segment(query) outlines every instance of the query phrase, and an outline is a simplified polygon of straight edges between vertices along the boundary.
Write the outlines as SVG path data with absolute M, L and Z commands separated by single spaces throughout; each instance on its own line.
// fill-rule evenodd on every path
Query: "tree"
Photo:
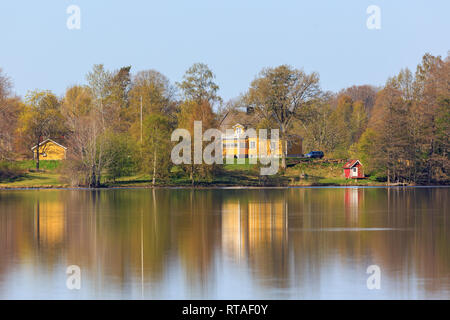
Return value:
M 36 144 L 36 170 L 39 170 L 40 152 L 40 144 L 44 139 L 61 134 L 64 130 L 64 124 L 62 115 L 60 111 L 60 103 L 57 97 L 49 91 L 33 91 L 27 94 L 27 104 L 20 118 L 20 123 L 19 130 L 22 135 L 28 137 L 32 142 Z
M 179 111 L 177 115 L 178 127 L 189 130 L 192 138 L 194 135 L 194 121 L 202 121 L 203 130 L 216 127 L 217 120 L 212 108 L 215 102 L 222 102 L 222 100 L 217 94 L 219 87 L 214 81 L 215 76 L 206 64 L 197 63 L 188 69 L 183 77 L 183 81 L 177 84 L 182 90 L 185 98 L 184 102 L 179 106 Z M 188 172 L 191 180 L 192 185 L 194 185 L 196 176 L 203 177 L 209 177 L 214 173 L 215 169 L 214 165 L 196 164 L 193 163 L 183 166 L 184 170 Z
M 130 105 L 129 97 L 129 93 L 131 89 L 131 73 L 130 75 L 131 66 L 127 66 L 119 69 L 119 70 L 112 73 L 112 77 L 109 84 L 111 93 L 106 100 L 106 104 L 109 116 L 108 120 L 111 125 L 110 127 L 117 132 L 124 132 L 129 129 L 130 124 L 127 120 L 126 115 Z
M 348 96 L 354 101 L 361 101 L 365 108 L 367 115 L 370 115 L 374 106 L 378 89 L 373 86 L 369 85 L 365 85 L 355 86 L 355 85 L 340 91 L 338 95 L 338 99 L 342 95 Z M 336 102 L 337 104 L 337 99 Z
M 145 135 L 143 149 L 144 147 L 144 165 L 146 170 L 152 173 L 152 184 L 155 185 L 157 177 L 161 178 L 167 175 L 170 171 L 170 149 L 171 143 L 170 139 L 171 129 L 170 122 L 167 116 L 155 113 L 146 118 L 144 124 L 144 133 Z
M 331 98 L 330 93 L 326 93 L 313 102 L 306 105 L 298 112 L 298 121 L 295 120 L 293 124 L 293 132 L 295 132 L 303 138 L 303 147 L 307 150 L 322 150 L 325 152 L 329 153 L 333 152 L 337 144 L 336 123 L 332 119 L 333 110 L 331 106 Z
M 415 76 L 407 69 L 401 70 L 399 74 L 388 79 L 384 88 L 378 93 L 372 116 L 367 129 L 357 144 L 352 147 L 357 153 L 360 158 L 365 157 L 372 170 L 385 173 L 388 181 L 424 183 L 447 183 L 449 179 L 448 173 L 450 169 L 449 153 L 450 119 L 450 92 L 448 88 L 450 73 L 449 59 L 443 60 L 439 57 L 426 54 L 417 68 Z
M 63 109 L 67 119 L 71 131 L 67 140 L 68 144 L 67 161 L 66 169 L 72 184 L 76 185 L 81 184 L 91 187 L 100 187 L 102 172 L 108 162 L 107 156 L 105 155 L 107 141 L 106 137 L 107 133 L 117 128 L 117 121 L 118 109 L 122 102 L 121 96 L 114 91 L 114 74 L 104 69 L 103 65 L 94 65 L 92 71 L 87 74 L 86 78 L 89 85 L 83 89 L 79 88 L 70 88 L 66 94 L 65 105 Z M 122 81 L 115 81 L 121 85 Z
M 353 103 L 352 117 L 351 120 L 352 135 L 351 139 L 352 143 L 357 142 L 365 130 L 367 126 L 368 120 L 368 116 L 363 101 L 357 101 Z
M 388 183 L 395 181 L 399 182 L 400 180 L 409 178 L 411 159 L 409 151 L 410 147 L 410 140 L 406 130 L 399 129 L 408 127 L 408 118 L 409 106 L 404 101 L 402 97 L 402 93 L 394 87 L 390 86 L 388 81 L 386 87 L 378 93 L 377 99 L 374 108 L 372 119 L 371 127 L 376 133 L 376 141 L 374 151 L 374 158 L 377 168 L 386 172 Z
M 304 107 L 319 97 L 320 92 L 319 83 L 319 75 L 316 73 L 307 74 L 303 71 L 285 65 L 274 68 L 270 68 L 264 69 L 252 83 L 248 93 L 248 101 L 255 111 L 267 117 L 273 118 L 278 125 L 281 143 L 282 153 L 282 169 L 286 169 L 286 148 L 288 135 L 291 129 L 292 122 L 298 114 L 300 109 Z
M 11 93 L 12 84 L 10 79 L 7 75 L 3 74 L 3 72 L 1 68 L 0 69 L 0 101 L 2 101 L 6 99 Z
M 341 94 L 338 98 L 337 106 L 330 116 L 330 121 L 329 126 L 334 128 L 334 145 L 332 151 L 335 157 L 340 158 L 348 158 L 350 147 L 352 144 L 356 143 L 366 128 L 368 120 L 366 109 L 362 101 L 353 101 L 350 96 Z
M 141 132 L 141 121 L 148 117 L 149 115 L 156 114 L 167 116 L 171 125 L 175 125 L 176 119 L 176 104 L 174 100 L 175 94 L 175 89 L 170 83 L 167 77 L 155 70 L 146 70 L 138 73 L 134 76 L 131 90 L 129 94 L 130 106 L 127 111 L 126 118 L 131 124 L 131 132 L 140 142 Z
M 372 128 L 367 128 L 361 136 L 358 142 L 356 143 L 350 148 L 352 157 L 356 159 L 360 159 L 363 164 L 364 164 L 365 172 L 370 173 L 373 171 L 375 172 L 377 163 L 374 160 L 377 156 L 376 152 L 377 134 Z
M 215 128 L 217 124 L 217 120 L 210 104 L 206 101 L 199 103 L 195 101 L 185 101 L 180 107 L 180 111 L 178 114 L 178 126 L 187 130 L 190 132 L 191 137 L 194 137 L 194 121 L 201 121 L 203 130 L 206 130 L 210 128 Z M 190 177 L 191 183 L 193 186 L 195 183 L 195 178 L 199 177 L 203 178 L 210 177 L 214 174 L 215 169 L 215 165 L 199 164 L 195 164 L 192 162 L 191 164 L 183 166 L 184 170 L 188 172 Z M 192 142 L 191 147 L 191 155 L 194 151 L 194 145 Z
M 20 116 L 24 109 L 24 105 L 18 97 L 8 97 L 0 101 L 0 160 L 11 160 L 14 155 L 29 153 L 29 148 L 24 148 L 22 143 L 19 143 L 16 133 L 19 123 Z
M 217 102 L 221 102 L 222 100 L 218 94 L 219 86 L 214 82 L 215 76 L 213 72 L 209 68 L 206 64 L 200 63 L 196 63 L 189 68 L 186 72 L 183 77 L 183 81 L 177 84 L 184 93 L 185 100 L 189 100 L 194 101 L 200 104 L 204 102 L 208 103 L 212 106 Z
M 89 186 L 98 188 L 101 184 L 101 178 L 102 172 L 108 160 L 105 156 L 105 145 L 107 141 L 104 137 L 109 128 L 116 128 L 118 124 L 118 117 L 123 96 L 117 87 L 123 88 L 127 70 L 120 76 L 104 69 L 103 65 L 94 65 L 93 70 L 87 74 L 88 87 L 91 93 L 92 101 L 92 105 L 88 117 L 80 119 L 79 124 L 74 133 L 72 142 L 77 146 L 73 148 L 76 163 L 82 158 L 82 164 L 79 168 L 90 171 L 90 174 L 86 174 Z
M 15 142 L 17 137 L 15 135 L 18 124 L 19 117 L 23 110 L 23 104 L 18 97 L 12 96 L 11 91 L 12 85 L 11 81 L 7 76 L 3 74 L 0 68 L 0 142 L 0 160 L 7 160 L 12 158 L 13 154 L 20 150 Z
M 136 144 L 127 134 L 123 133 L 108 132 L 105 136 L 101 137 L 106 140 L 105 145 L 105 159 L 107 159 L 105 163 L 106 175 L 107 178 L 115 182 L 117 178 L 130 175 L 135 171 L 136 165 L 136 155 L 138 151 L 138 148 Z
M 64 117 L 69 118 L 84 116 L 88 115 L 91 111 L 92 107 L 92 102 L 93 98 L 90 90 L 88 87 L 75 85 L 67 89 L 61 107 L 61 111 Z
M 450 78 L 450 55 L 444 60 L 439 56 L 436 57 L 426 53 L 417 68 L 415 86 L 415 96 L 416 102 L 414 110 L 420 123 L 417 142 L 420 159 L 419 165 L 423 168 L 423 180 L 429 184 L 434 181 L 448 181 L 450 168 L 449 155 L 449 126 L 450 92 L 449 88 Z

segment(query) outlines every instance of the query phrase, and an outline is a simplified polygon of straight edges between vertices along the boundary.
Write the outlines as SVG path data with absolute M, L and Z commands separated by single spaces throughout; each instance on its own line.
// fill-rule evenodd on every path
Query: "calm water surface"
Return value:
M 0 298 L 79 299 L 328 299 L 342 298 L 347 299 L 429 299 L 450 299 L 450 231 L 449 188 L 294 188 L 290 189 L 240 189 L 210 190 L 168 189 L 149 190 L 134 189 L 91 191 L 85 190 L 0 191 Z M 66 269 L 70 264 L 81 267 L 81 290 L 68 290 Z M 369 290 L 365 282 L 369 276 L 365 271 L 369 265 L 378 265 L 381 270 L 381 290 Z

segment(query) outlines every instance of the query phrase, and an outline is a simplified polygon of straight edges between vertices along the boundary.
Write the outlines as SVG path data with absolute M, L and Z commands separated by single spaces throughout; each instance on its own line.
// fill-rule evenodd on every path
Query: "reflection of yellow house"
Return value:
M 54 245 L 62 241 L 64 234 L 65 222 L 64 207 L 63 203 L 59 202 L 42 202 L 38 204 L 38 211 L 36 225 L 37 231 L 40 241 L 48 245 Z
M 39 159 L 42 160 L 64 160 L 66 157 L 66 152 L 67 148 L 54 141 L 50 139 L 47 139 L 39 144 Z M 38 158 L 37 157 L 37 145 L 31 149 L 33 152 L 34 159 Z
M 237 124 L 232 127 L 234 131 L 228 132 L 222 136 L 223 152 L 224 157 L 245 158 L 258 158 L 259 154 L 267 154 L 269 157 L 273 152 L 276 157 L 280 157 L 282 153 L 282 147 L 279 143 L 277 148 L 275 143 L 271 142 L 270 138 L 264 140 L 258 137 L 256 130 L 253 133 L 248 130 L 241 124 Z M 300 156 L 302 153 L 302 142 L 299 138 L 295 143 L 291 143 L 286 146 L 287 152 L 287 156 Z M 262 146 L 266 150 L 259 150 Z
M 270 202 L 251 202 L 243 205 L 239 202 L 229 201 L 222 204 L 222 241 L 225 251 L 237 257 L 243 256 L 247 253 L 253 254 L 260 249 L 265 250 L 270 247 L 281 247 L 287 236 L 287 212 L 286 203 L 282 201 Z
M 249 243 L 251 247 L 264 247 L 264 244 L 271 243 L 274 241 L 281 241 L 286 230 L 287 226 L 286 213 L 284 203 L 280 201 L 278 202 L 259 202 L 249 203 L 248 208 L 248 231 Z

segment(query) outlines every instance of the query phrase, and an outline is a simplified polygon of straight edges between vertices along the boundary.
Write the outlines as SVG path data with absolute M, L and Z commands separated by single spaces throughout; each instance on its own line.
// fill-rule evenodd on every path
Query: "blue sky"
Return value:
M 0 2 L 0 26 L 2 33 L 0 52 L 0 67 L 13 81 L 16 94 L 23 95 L 31 89 L 49 89 L 61 96 L 69 85 L 85 83 L 85 75 L 95 63 L 103 63 L 108 70 L 131 64 L 133 72 L 153 68 L 165 74 L 172 82 L 179 81 L 187 68 L 195 62 L 206 62 L 216 74 L 222 97 L 226 100 L 237 96 L 248 88 L 249 84 L 262 68 L 284 64 L 320 73 L 322 89 L 336 91 L 354 84 L 367 84 L 380 85 L 403 67 L 414 69 L 425 52 L 445 56 L 450 48 L 450 0 L 421 1 L 407 0 L 388 1 L 374 0 L 318 1 L 218 0 L 164 0 L 156 1 L 122 0 L 48 0 L 32 1 L 17 0 Z M 365 26 L 368 15 L 365 11 L 369 5 L 378 5 L 381 10 L 381 30 L 370 30 Z M 81 30 L 70 30 L 66 27 L 67 7 L 74 4 L 81 8 Z

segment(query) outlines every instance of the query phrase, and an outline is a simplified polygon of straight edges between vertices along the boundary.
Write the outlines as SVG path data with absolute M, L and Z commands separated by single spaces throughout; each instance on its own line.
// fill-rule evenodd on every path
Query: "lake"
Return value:
M 64 190 L 0 190 L 0 299 L 389 299 L 450 299 L 450 216 L 448 187 L 384 188 L 305 187 L 276 189 L 154 189 Z M 78 266 L 80 290 L 68 288 L 67 281 L 73 274 L 66 274 L 67 267 Z M 368 278 L 374 275 L 368 266 L 377 266 L 379 288 L 368 289 Z

